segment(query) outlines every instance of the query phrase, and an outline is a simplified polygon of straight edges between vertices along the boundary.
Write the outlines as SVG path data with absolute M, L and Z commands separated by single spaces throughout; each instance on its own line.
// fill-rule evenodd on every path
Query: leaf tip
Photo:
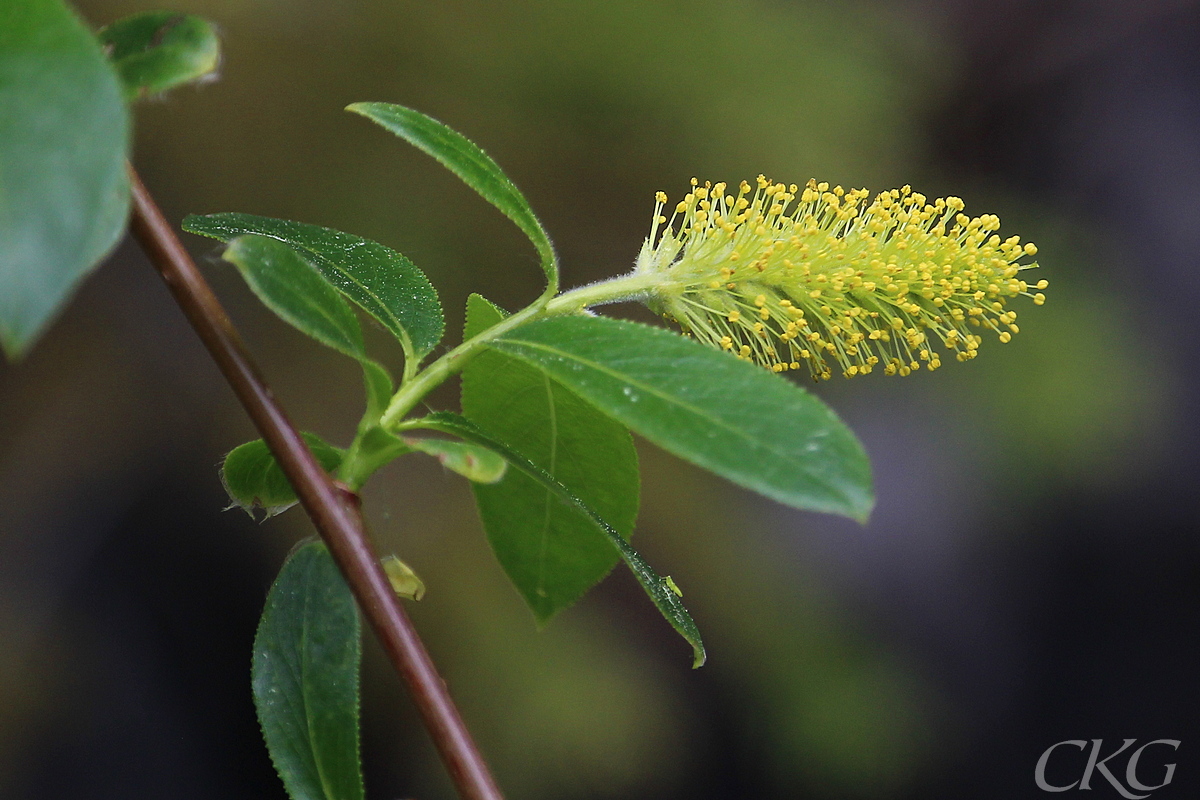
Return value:
M 850 511 L 847 515 L 863 526 L 867 525 L 873 512 L 875 505 L 875 499 L 873 491 L 869 483 L 862 493 L 848 499 L 849 503 Z
M 97 36 L 104 47 L 104 53 L 122 80 L 125 98 L 130 101 L 163 94 L 179 86 L 215 80 L 221 57 L 221 48 L 215 24 L 201 17 L 169 11 L 147 11 L 119 19 L 98 31 Z
M 535 627 L 538 633 L 544 632 L 553 620 L 563 611 L 574 604 L 579 598 L 575 598 L 565 604 L 553 602 L 544 588 L 531 589 L 518 587 L 518 591 L 526 602 L 527 606 L 534 617 Z
M 365 116 L 370 116 L 370 107 L 375 104 L 371 102 L 367 102 L 361 101 L 359 102 L 352 103 L 344 107 L 345 111 Z

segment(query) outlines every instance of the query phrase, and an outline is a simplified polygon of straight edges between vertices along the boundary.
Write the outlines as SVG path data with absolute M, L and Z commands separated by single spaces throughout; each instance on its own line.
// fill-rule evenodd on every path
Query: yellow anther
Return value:
M 941 357 L 930 348 L 944 346 L 961 361 L 977 354 L 984 329 L 994 330 L 1005 343 L 1017 333 L 1016 314 L 1005 307 L 1010 298 L 1025 295 L 1042 306 L 1047 281 L 1021 281 L 1020 272 L 1038 265 L 1024 260 L 1038 251 L 1015 236 L 999 236 L 999 218 L 991 214 L 967 217 L 960 197 L 931 200 L 907 187 L 878 194 L 868 203 L 869 192 L 810 180 L 803 188 L 758 177 L 753 183 L 740 182 L 736 196 L 725 196 L 726 184 L 696 182 L 677 209 L 684 216 L 678 225 L 659 220 L 666 193 L 656 193 L 655 236 L 639 258 L 637 271 L 664 273 L 664 290 L 656 300 L 693 337 L 779 372 L 803 362 L 814 377 L 869 374 L 877 363 L 886 374 L 909 374 L 923 363 L 931 370 L 941 366 Z M 801 353 L 800 342 L 812 348 Z

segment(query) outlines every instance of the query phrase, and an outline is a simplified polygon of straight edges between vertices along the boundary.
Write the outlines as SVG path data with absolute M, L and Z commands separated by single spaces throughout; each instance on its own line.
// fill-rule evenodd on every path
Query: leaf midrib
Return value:
M 545 583 L 546 560 L 553 509 L 553 505 L 556 501 L 550 491 L 546 488 L 545 493 L 544 514 L 538 560 L 538 577 L 535 591 L 539 598 L 544 598 L 546 590 Z M 550 377 L 541 371 L 546 394 L 550 435 L 548 463 L 548 473 L 557 479 L 556 470 L 557 463 L 558 437 L 557 411 Z
M 851 500 L 841 489 L 790 456 L 728 424 L 719 418 L 703 412 L 699 408 L 661 391 L 650 385 L 624 375 L 593 361 L 542 343 L 510 337 L 506 337 L 496 341 L 497 346 L 507 342 L 526 346 L 575 361 L 620 382 L 631 384 L 668 403 L 689 411 L 704 420 L 710 420 L 718 427 L 776 456 L 781 460 L 792 465 L 837 496 L 847 501 Z
M 336 796 L 333 792 L 324 770 L 318 750 L 314 728 L 314 715 L 310 713 L 309 684 L 307 677 L 310 670 L 310 652 L 307 645 L 309 629 L 309 607 L 312 600 L 312 589 L 306 589 L 304 611 L 302 622 L 300 642 L 303 662 L 302 677 L 302 695 L 304 702 L 305 721 L 308 732 L 309 749 L 313 757 L 313 764 L 325 796 L 331 800 L 336 800 Z
M 541 258 L 543 271 L 549 275 L 553 257 L 548 237 L 524 196 L 493 159 L 466 137 L 441 123 L 430 125 L 428 120 L 404 107 L 393 108 L 383 104 L 365 104 L 382 110 L 391 116 L 392 123 L 407 128 L 410 136 L 423 137 L 441 146 L 443 150 L 452 150 L 473 168 L 471 178 L 482 185 L 489 185 L 489 194 L 496 196 L 502 195 L 507 207 L 502 206 L 486 194 L 479 192 L 520 228 L 533 243 Z M 436 150 L 416 145 L 455 172 L 456 164 L 442 158 Z M 459 175 L 470 185 L 465 176 Z
M 358 279 L 327 256 L 314 250 L 303 244 L 277 236 L 269 236 L 289 246 L 297 248 L 314 259 L 326 265 L 335 272 L 344 277 L 347 281 L 361 289 L 363 293 L 376 303 L 380 309 L 392 324 L 393 332 L 399 334 L 402 338 L 401 343 L 405 350 L 415 351 L 407 328 L 386 303 L 377 294 Z

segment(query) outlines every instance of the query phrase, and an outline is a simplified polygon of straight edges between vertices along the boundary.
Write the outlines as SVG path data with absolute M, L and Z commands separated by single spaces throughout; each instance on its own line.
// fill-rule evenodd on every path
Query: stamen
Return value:
M 667 195 L 657 194 L 651 234 L 637 262 L 637 272 L 663 273 L 663 288 L 654 296 L 657 307 L 697 339 L 778 372 L 806 365 L 814 379 L 829 378 L 835 370 L 848 377 L 872 372 L 877 364 L 885 374 L 908 375 L 922 366 L 936 370 L 942 361 L 930 345 L 938 343 L 962 362 L 976 357 L 982 338 L 971 329 L 985 328 L 1007 343 L 1017 333 L 1016 312 L 1005 309 L 1008 300 L 1022 294 L 1043 305 L 1048 281 L 1029 282 L 1017 279 L 1018 272 L 1039 266 L 1019 260 L 1036 255 L 1037 247 L 1014 236 L 1001 241 L 998 216 L 967 217 L 960 197 L 932 200 L 906 187 L 877 194 L 868 205 L 869 191 L 808 181 L 804 188 L 776 183 L 759 175 L 754 186 L 742 181 L 736 197 L 724 195 L 726 183 L 700 185 L 696 179 L 668 222 L 661 217 Z

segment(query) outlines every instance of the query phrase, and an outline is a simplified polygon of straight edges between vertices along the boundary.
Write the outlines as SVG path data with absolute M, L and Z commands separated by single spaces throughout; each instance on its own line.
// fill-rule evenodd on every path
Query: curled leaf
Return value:
M 238 446 L 226 456 L 221 472 L 222 481 L 232 502 L 230 508 L 240 507 L 254 518 L 256 509 L 264 512 L 264 519 L 281 513 L 298 502 L 295 493 L 278 463 L 262 438 Z M 323 468 L 331 473 L 337 470 L 344 456 L 344 451 L 331 446 L 314 434 L 303 432 L 302 436 Z
M 459 441 L 404 437 L 403 442 L 412 449 L 436 457 L 443 466 L 475 483 L 491 484 L 499 482 L 505 475 L 507 463 L 501 456 L 483 447 Z
M 163 92 L 214 73 L 220 60 L 219 40 L 213 25 L 200 17 L 169 11 L 148 11 L 122 18 L 101 29 L 97 34 L 123 83 L 126 99 L 130 100 Z
M 419 601 L 423 598 L 426 590 L 424 583 L 410 566 L 394 555 L 387 555 L 381 559 L 381 564 L 388 578 L 393 590 L 399 597 Z

